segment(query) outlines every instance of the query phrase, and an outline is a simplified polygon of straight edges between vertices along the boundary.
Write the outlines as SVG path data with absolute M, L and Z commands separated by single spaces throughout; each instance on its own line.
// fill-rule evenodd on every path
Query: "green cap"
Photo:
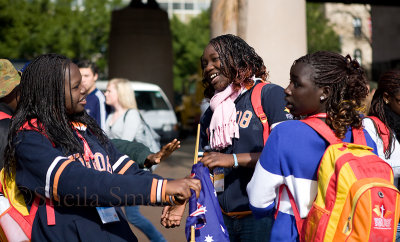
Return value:
M 5 59 L 0 59 L 0 98 L 2 98 L 6 96 L 12 92 L 15 87 L 19 85 L 20 81 L 20 75 L 18 71 L 17 71 L 9 60 Z

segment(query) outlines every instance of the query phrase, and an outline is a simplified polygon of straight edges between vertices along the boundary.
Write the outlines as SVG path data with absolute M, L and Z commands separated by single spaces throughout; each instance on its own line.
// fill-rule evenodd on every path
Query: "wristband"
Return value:
M 239 166 L 236 154 L 232 154 L 234 159 L 234 163 L 233 168 L 235 168 L 239 167 Z

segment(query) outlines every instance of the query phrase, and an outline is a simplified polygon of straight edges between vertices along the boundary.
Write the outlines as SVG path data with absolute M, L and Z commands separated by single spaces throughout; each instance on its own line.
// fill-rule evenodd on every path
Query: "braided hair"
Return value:
M 219 56 L 221 63 L 221 73 L 225 76 L 232 82 L 235 88 L 239 89 L 241 85 L 246 86 L 252 86 L 253 82 L 251 78 L 253 75 L 264 80 L 267 80 L 268 74 L 262 58 L 258 55 L 252 47 L 247 44 L 244 40 L 237 36 L 230 34 L 219 36 L 210 40 L 209 45 L 212 45 Z M 202 64 L 203 75 L 203 79 L 202 81 L 205 88 L 204 94 L 206 98 L 211 98 L 214 94 L 215 90 L 204 75 L 204 67 Z
M 32 119 L 37 119 L 38 123 L 43 124 L 38 127 L 40 132 L 44 133 L 51 142 L 57 147 L 61 147 L 65 154 L 76 152 L 83 153 L 83 148 L 80 142 L 75 136 L 74 131 L 71 127 L 71 122 L 80 122 L 86 125 L 90 130 L 107 149 L 109 141 L 95 120 L 88 115 L 85 110 L 81 113 L 68 115 L 65 103 L 65 82 L 69 81 L 71 87 L 71 79 L 65 79 L 70 69 L 71 60 L 63 56 L 55 54 L 46 54 L 38 57 L 31 62 L 24 72 L 21 78 L 19 94 L 20 94 L 19 101 L 16 111 L 10 125 L 7 145 L 5 151 L 5 162 L 4 167 L 7 175 L 11 175 L 16 169 L 15 145 L 17 133 L 24 124 Z
M 391 110 L 390 106 L 384 102 L 384 93 L 386 93 L 390 96 L 394 96 L 400 92 L 400 70 L 392 70 L 383 74 L 380 78 L 378 83 L 378 87 L 374 94 L 369 112 L 369 115 L 378 117 L 388 128 L 390 133 L 389 138 L 389 144 L 388 149 L 385 150 L 385 158 L 389 159 L 392 153 L 392 146 L 393 138 L 396 137 L 399 141 L 400 137 L 400 116 Z M 377 132 L 381 138 L 380 132 Z
M 362 125 L 362 118 L 360 114 L 362 110 L 362 100 L 368 95 L 367 79 L 364 71 L 357 61 L 352 59 L 348 54 L 346 57 L 336 53 L 327 51 L 320 51 L 303 56 L 294 62 L 302 62 L 310 65 L 313 69 L 313 74 L 312 79 L 318 87 L 330 86 L 331 90 L 331 94 L 326 101 L 326 109 L 327 115 L 326 122 L 334 131 L 337 137 L 343 139 L 349 126 L 359 129 Z

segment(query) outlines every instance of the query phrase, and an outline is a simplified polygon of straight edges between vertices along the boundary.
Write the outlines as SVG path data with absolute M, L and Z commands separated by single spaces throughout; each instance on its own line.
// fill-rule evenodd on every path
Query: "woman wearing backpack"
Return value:
M 263 125 L 256 113 L 252 100 L 253 92 L 267 81 L 268 74 L 262 58 L 240 37 L 228 34 L 219 36 L 211 40 L 204 50 L 201 60 L 203 75 L 203 82 L 205 86 L 205 97 L 210 98 L 210 106 L 202 116 L 200 122 L 201 126 L 200 143 L 201 149 L 211 148 L 211 152 L 206 152 L 201 160 L 207 168 L 214 172 L 214 184 L 223 215 L 224 221 L 231 241 L 269 241 L 269 231 L 272 225 L 272 218 L 269 217 L 256 221 L 250 210 L 246 187 L 251 178 L 256 163 L 264 146 L 266 138 L 262 132 L 268 132 L 278 123 L 292 118 L 285 108 L 284 91 L 280 86 L 271 83 L 264 85 L 261 89 L 261 94 L 257 94 L 256 98 L 260 103 L 259 109 L 262 109 L 266 117 L 263 121 L 267 123 L 268 128 Z
M 363 124 L 365 128 L 374 140 L 377 145 L 377 150 L 379 157 L 389 163 L 393 169 L 395 179 L 394 183 L 397 188 L 399 188 L 400 167 L 400 92 L 400 70 L 392 70 L 383 74 L 380 78 L 378 83 L 378 87 L 374 94 L 369 112 L 369 115 L 377 117 L 387 128 L 387 130 L 383 127 L 378 127 L 375 121 L 368 117 L 363 119 Z M 395 240 L 400 241 L 400 232 Z M 384 143 L 383 140 L 387 140 Z
M 132 141 L 136 136 L 140 130 L 141 126 L 141 120 L 139 112 L 137 108 L 136 100 L 132 89 L 129 80 L 120 78 L 115 78 L 110 80 L 107 86 L 107 90 L 105 92 L 106 104 L 112 107 L 112 111 L 107 118 L 106 123 L 106 127 L 105 131 L 107 135 L 110 139 L 120 139 Z
M 339 54 L 324 51 L 306 55 L 296 60 L 290 69 L 290 83 L 285 90 L 287 107 L 295 117 L 317 118 L 323 120 L 329 128 L 333 130 L 337 138 L 341 139 L 346 142 L 352 142 L 351 128 L 362 128 L 362 120 L 360 113 L 361 103 L 368 93 L 367 80 L 363 70 L 357 62 L 348 56 L 344 57 Z M 294 198 L 302 218 L 306 217 L 317 194 L 317 172 L 320 161 L 328 144 L 320 135 L 309 126 L 298 119 L 281 123 L 273 129 L 264 148 L 252 178 L 247 187 L 251 207 L 254 215 L 259 218 L 275 213 L 277 205 L 276 201 L 279 194 L 279 189 L 281 185 L 285 184 Z M 271 241 L 299 241 L 296 222 L 286 189 L 283 189 L 282 197 L 274 224 L 271 233 Z M 368 147 L 376 148 L 375 144 L 368 134 L 364 131 Z
M 87 91 L 81 84 L 81 75 L 77 66 L 65 57 L 55 54 L 46 54 L 38 57 L 29 64 L 21 78 L 19 103 L 11 123 L 4 169 L 6 178 L 10 181 L 14 180 L 22 194 L 28 209 L 35 206 L 37 198 L 41 199 L 33 222 L 31 241 L 137 241 L 119 207 L 133 205 L 164 205 L 168 201 L 173 202 L 175 197 L 182 200 L 189 198 L 193 188 L 197 194 L 200 189 L 200 181 L 192 179 L 168 180 L 139 169 L 137 165 L 125 155 L 120 154 L 111 144 L 95 120 L 86 113 L 84 107 L 86 100 Z

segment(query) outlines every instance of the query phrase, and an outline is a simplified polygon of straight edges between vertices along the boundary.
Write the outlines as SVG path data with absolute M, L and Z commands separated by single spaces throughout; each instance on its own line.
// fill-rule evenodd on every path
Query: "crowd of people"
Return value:
M 211 103 L 200 119 L 199 150 L 203 155 L 200 161 L 213 173 L 214 186 L 230 241 L 299 241 L 299 233 L 289 197 L 293 196 L 301 218 L 306 218 L 317 194 L 317 173 L 320 161 L 328 145 L 325 139 L 302 120 L 317 119 L 340 141 L 354 143 L 353 130 L 362 130 L 367 146 L 392 167 L 397 188 L 400 173 L 400 70 L 393 70 L 382 74 L 368 110 L 365 110 L 365 101 L 370 93 L 367 76 L 358 62 L 350 57 L 327 51 L 320 51 L 299 57 L 288 72 L 291 81 L 285 89 L 269 81 L 267 67 L 254 49 L 238 36 L 227 34 L 211 39 L 201 57 L 205 98 Z M 166 228 L 180 226 L 187 199 L 191 196 L 191 190 L 198 194 L 201 188 L 200 180 L 189 178 L 170 180 L 147 171 L 181 146 L 176 138 L 162 147 L 147 142 L 146 123 L 141 116 L 129 79 L 116 78 L 109 81 L 105 95 L 95 87 L 99 72 L 94 64 L 85 60 L 76 64 L 66 57 L 55 54 L 45 54 L 33 59 L 22 72 L 16 70 L 8 60 L 0 60 L 0 113 L 6 114 L 0 118 L 0 152 L 4 178 L 15 181 L 27 205 L 31 207 L 35 197 L 41 198 L 32 230 L 32 241 L 136 241 L 127 221 L 143 231 L 151 241 L 165 241 L 162 234 L 140 213 L 138 205 L 150 205 L 165 206 L 161 220 Z M 56 223 L 49 227 L 49 207 L 53 209 Z M 370 116 L 378 118 L 385 125 L 383 133 Z M 287 185 L 279 203 L 281 185 Z M 261 114 L 255 102 L 261 103 Z M 255 94 L 257 88 L 261 89 L 260 94 Z M 125 215 L 120 208 L 125 206 Z

